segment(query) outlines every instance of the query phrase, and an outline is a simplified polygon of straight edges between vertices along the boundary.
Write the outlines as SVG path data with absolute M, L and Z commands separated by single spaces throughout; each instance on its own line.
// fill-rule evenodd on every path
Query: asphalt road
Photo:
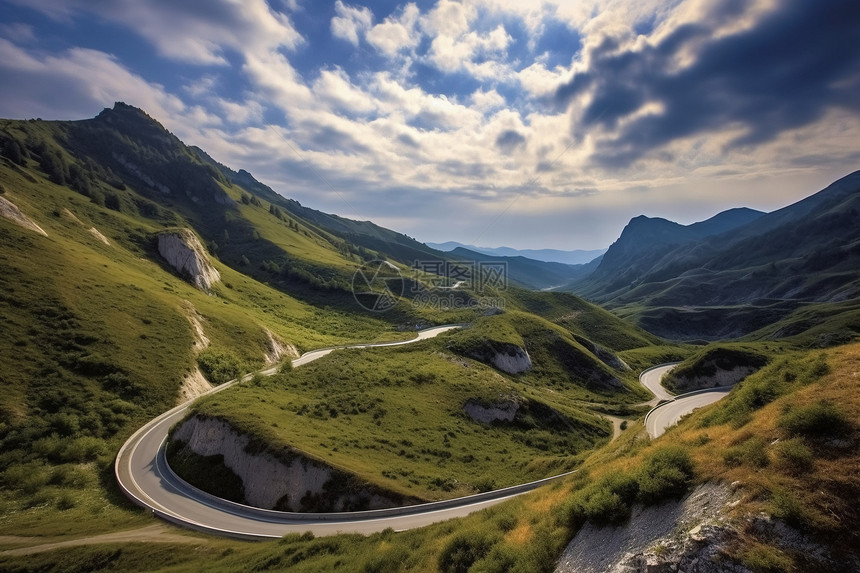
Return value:
M 660 436 L 670 427 L 678 423 L 681 418 L 698 408 L 711 404 L 725 397 L 730 391 L 732 387 L 722 387 L 699 391 L 677 396 L 673 395 L 661 385 L 662 378 L 678 364 L 676 363 L 661 365 L 645 371 L 640 376 L 640 382 L 654 394 L 655 398 L 647 403 L 655 407 L 648 414 L 645 421 L 646 430 L 652 439 Z M 658 406 L 661 401 L 667 403 Z
M 668 363 L 644 370 L 640 376 L 640 383 L 642 384 L 655 395 L 655 398 L 647 403 L 655 407 L 660 402 L 666 400 L 673 400 L 675 396 L 672 394 L 661 385 L 661 381 L 664 376 L 675 367 L 679 363 Z
M 170 522 L 204 532 L 249 539 L 278 538 L 289 533 L 310 531 L 316 535 L 330 535 L 340 533 L 374 533 L 385 529 L 406 530 L 465 515 L 496 504 L 568 475 L 564 474 L 539 481 L 458 499 L 385 510 L 336 514 L 308 514 L 271 511 L 238 504 L 220 499 L 195 488 L 177 477 L 166 463 L 165 446 L 169 429 L 183 418 L 191 402 L 173 408 L 152 420 L 131 436 L 118 453 L 115 465 L 115 472 L 119 485 L 130 499 Z M 675 398 L 659 384 L 662 376 L 676 365 L 671 364 L 644 371 L 639 380 L 656 395 L 651 404 L 672 400 L 653 409 L 646 418 L 646 429 L 651 437 L 657 437 L 686 414 L 699 407 L 712 403 L 726 395 L 730 388 L 721 388 Z M 291 363 L 297 367 L 322 357 L 338 349 L 397 346 L 431 338 L 462 325 L 453 325 L 422 330 L 414 339 L 389 343 L 368 344 L 322 349 L 306 353 Z M 214 388 L 210 393 L 221 392 L 248 379 L 250 375 Z M 272 367 L 261 372 L 272 375 L 279 367 Z
M 703 391 L 690 395 L 684 395 L 651 411 L 646 419 L 646 430 L 651 437 L 655 438 L 661 435 L 670 427 L 674 425 L 684 416 L 696 409 L 713 403 L 723 398 L 731 391 L 731 387 L 721 387 Z
M 468 514 L 537 488 L 562 476 L 459 499 L 394 509 L 342 514 L 304 514 L 263 510 L 222 500 L 197 489 L 177 477 L 166 463 L 165 448 L 168 430 L 185 415 L 190 402 L 174 408 L 151 421 L 131 436 L 121 449 L 115 463 L 115 473 L 119 484 L 129 498 L 139 505 L 152 510 L 154 514 L 176 524 L 205 532 L 250 539 L 277 538 L 289 533 L 310 531 L 317 535 L 330 535 L 338 533 L 373 533 L 389 528 L 404 530 Z M 460 325 L 431 328 L 420 332 L 416 338 L 401 342 L 360 345 L 340 348 L 358 348 L 403 345 L 434 337 Z M 295 367 L 320 358 L 339 348 L 331 348 L 309 352 L 292 362 Z M 242 381 L 237 380 L 215 388 L 210 393 L 220 392 Z M 273 374 L 277 368 L 271 368 L 263 373 Z

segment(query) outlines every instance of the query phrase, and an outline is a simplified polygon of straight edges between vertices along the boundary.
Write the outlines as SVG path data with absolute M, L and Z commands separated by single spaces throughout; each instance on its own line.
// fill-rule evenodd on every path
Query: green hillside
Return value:
M 458 340 L 453 335 L 415 349 L 347 354 L 289 375 L 308 387 L 280 396 L 277 385 L 263 385 L 221 395 L 235 423 L 256 417 L 256 407 L 243 408 L 242 392 L 273 392 L 271 400 L 306 400 L 311 413 L 322 398 L 343 406 L 342 395 L 312 395 L 314 376 L 327 369 L 353 379 L 356 399 L 386 400 L 388 437 L 376 437 L 396 443 L 398 400 L 413 400 L 426 420 L 449 415 L 448 423 L 428 425 L 428 443 L 462 429 L 465 450 L 492 443 L 498 452 L 518 452 L 520 465 L 504 465 L 505 453 L 488 460 L 479 477 L 470 474 L 462 451 L 450 459 L 459 487 L 438 489 L 451 478 L 435 464 L 416 458 L 414 484 L 399 487 L 407 494 L 430 498 L 512 483 L 575 466 L 582 454 L 609 438 L 609 425 L 592 409 L 595 402 L 604 410 L 643 399 L 633 373 L 607 364 L 619 349 L 648 348 L 659 340 L 572 296 L 496 287 L 445 289 L 439 277 L 409 270 L 410 257 L 433 252 L 394 231 L 312 211 L 274 193 L 246 173 L 215 164 L 200 150 L 189 148 L 141 111 L 119 103 L 91 120 L 70 122 L 0 120 L 0 197 L 41 228 L 44 234 L 0 216 L 0 342 L 5 360 L 0 375 L 0 481 L 4 490 L 0 533 L 53 535 L 102 530 L 147 519 L 119 495 L 110 471 L 114 454 L 127 437 L 147 420 L 201 390 L 201 373 L 213 384 L 263 367 L 275 344 L 289 353 L 345 343 L 404 339 L 418 325 L 473 321 L 480 336 L 506 321 L 516 326 L 536 361 L 534 371 L 512 377 L 444 346 Z M 194 287 L 159 254 L 158 236 L 184 228 L 200 238 L 219 279 L 206 292 Z M 351 276 L 366 261 L 380 256 L 392 262 L 406 295 L 387 313 L 367 312 L 353 298 Z M 491 401 L 498 393 L 517 397 L 521 414 L 512 427 L 488 429 L 463 417 L 464 400 Z M 379 472 L 391 459 L 364 459 L 373 437 L 338 447 L 338 464 L 363 459 L 351 472 L 389 487 L 392 478 Z M 328 461 L 333 439 L 312 439 L 310 434 L 291 437 L 288 446 Z M 370 358 L 388 366 L 390 375 L 360 377 Z M 397 375 L 416 391 L 398 398 L 386 390 Z M 470 364 L 454 385 L 443 374 L 452 362 Z M 484 318 L 483 298 L 511 310 Z M 435 295 L 440 301 L 416 306 L 409 296 Z M 401 373 L 422 363 L 419 382 Z M 254 428 L 263 437 L 275 425 Z M 339 427 L 318 420 L 330 432 Z M 374 419 L 367 429 L 381 432 Z
M 857 224 L 857 214 L 860 209 L 860 172 L 854 172 L 802 201 L 744 223 L 742 218 L 734 221 L 735 226 L 718 234 L 703 237 L 686 227 L 660 219 L 636 218 L 627 226 L 619 239 L 604 256 L 600 266 L 587 278 L 570 286 L 571 291 L 603 304 L 655 334 L 674 340 L 715 340 L 743 336 L 768 326 L 811 304 L 839 303 L 857 298 L 860 293 L 860 228 Z

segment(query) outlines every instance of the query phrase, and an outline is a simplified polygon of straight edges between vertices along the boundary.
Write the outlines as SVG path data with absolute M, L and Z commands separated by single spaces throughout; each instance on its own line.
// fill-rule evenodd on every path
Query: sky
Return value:
M 0 0 L 0 118 L 86 119 L 119 101 L 142 108 L 185 142 L 199 146 L 228 167 L 247 170 L 280 193 L 318 210 L 375 222 L 424 241 L 522 248 L 595 249 L 609 247 L 631 217 L 644 214 L 688 224 L 740 205 L 770 211 L 799 200 L 860 167 L 860 2 L 853 0 L 505 0 L 352 1 L 288 0 Z

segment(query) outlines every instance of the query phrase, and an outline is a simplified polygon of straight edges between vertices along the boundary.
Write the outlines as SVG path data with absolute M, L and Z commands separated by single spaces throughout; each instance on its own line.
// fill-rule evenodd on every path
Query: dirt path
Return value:
M 622 418 L 606 414 L 602 415 L 602 417 L 608 420 L 612 423 L 613 431 L 612 441 L 619 437 L 622 431 L 621 424 L 626 421 L 624 418 Z
M 108 543 L 150 542 L 165 543 L 201 543 L 201 539 L 175 533 L 175 529 L 163 524 L 155 524 L 141 528 L 82 538 L 56 541 L 1 551 L 0 556 L 21 556 L 34 554 L 67 547 Z M 16 544 L 38 542 L 41 538 L 34 537 L 12 536 L 0 536 L 0 544 Z

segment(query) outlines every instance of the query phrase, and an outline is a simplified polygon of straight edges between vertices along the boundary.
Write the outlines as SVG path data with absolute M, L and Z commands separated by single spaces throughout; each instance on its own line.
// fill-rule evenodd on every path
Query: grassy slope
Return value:
M 512 485 L 564 471 L 578 463 L 575 454 L 609 438 L 607 424 L 545 387 L 528 387 L 504 378 L 490 368 L 441 350 L 440 342 L 430 341 L 411 347 L 352 350 L 335 353 L 291 372 L 203 400 L 194 406 L 194 411 L 226 419 L 238 430 L 261 440 L 274 452 L 294 449 L 393 491 L 427 499 L 454 497 L 492 488 Z M 521 402 L 522 413 L 512 424 L 487 425 L 472 421 L 462 409 L 469 398 L 489 403 L 512 398 Z M 562 415 L 553 416 L 540 407 L 543 403 Z
M 266 327 L 282 339 L 304 349 L 348 342 L 398 338 L 388 323 L 371 316 L 309 306 L 257 282 L 215 261 L 224 281 L 210 297 L 179 279 L 159 261 L 150 236 L 162 227 L 178 223 L 173 217 L 163 222 L 101 207 L 67 188 L 48 182 L 32 161 L 25 168 L 0 167 L 0 181 L 8 197 L 48 232 L 46 238 L 0 219 L 0 321 L 0 346 L 3 350 L 0 401 L 0 482 L 4 490 L 0 531 L 44 534 L 106 529 L 137 518 L 118 497 L 109 472 L 112 458 L 122 441 L 144 421 L 174 404 L 183 377 L 194 368 L 193 329 L 187 317 L 190 303 L 202 318 L 203 328 L 214 349 L 231 350 L 249 367 L 262 365 Z M 112 244 L 107 247 L 88 231 L 96 226 Z
M 836 554 L 858 547 L 856 533 L 860 520 L 855 501 L 860 493 L 860 432 L 860 395 L 856 373 L 860 367 L 860 344 L 810 354 L 800 353 L 785 355 L 746 380 L 725 401 L 701 410 L 653 443 L 642 437 L 642 424 L 633 424 L 619 439 L 589 457 L 574 478 L 464 518 L 398 534 L 389 531 L 367 537 L 349 535 L 318 539 L 293 534 L 277 542 L 253 544 L 203 537 L 194 553 L 162 546 L 98 546 L 59 551 L 26 558 L 0 558 L 0 565 L 15 572 L 54 566 L 70 571 L 82 564 L 103 563 L 115 570 L 138 570 L 146 564 L 163 571 L 278 570 L 289 566 L 291 571 L 444 571 L 458 562 L 482 571 L 551 572 L 560 553 L 586 516 L 596 521 L 623 519 L 627 499 L 637 499 L 655 492 L 671 496 L 675 486 L 688 487 L 687 473 L 661 470 L 684 469 L 684 459 L 692 461 L 693 483 L 715 480 L 740 483 L 741 498 L 729 515 L 737 530 L 722 559 L 742 563 L 756 572 L 818 570 L 806 554 L 774 546 L 774 540 L 743 524 L 763 510 Z M 830 434 L 838 428 L 837 440 Z
M 598 403 L 613 410 L 648 399 L 632 371 L 612 368 L 582 344 L 594 344 L 574 332 L 587 332 L 588 325 L 600 321 L 602 328 L 595 333 L 599 340 L 630 346 L 648 346 L 652 338 L 571 295 L 514 292 L 515 304 L 533 308 L 566 325 L 570 330 L 531 313 L 514 311 L 477 318 L 469 328 L 450 333 L 420 347 L 351 352 L 330 356 L 278 379 L 208 398 L 194 408 L 202 414 L 226 419 L 236 428 L 270 445 L 276 451 L 293 448 L 388 489 L 427 499 L 460 495 L 493 486 L 512 485 L 560 471 L 577 463 L 575 455 L 607 437 L 605 424 L 588 411 Z M 469 398 L 489 403 L 512 397 L 533 409 L 512 425 L 487 428 L 469 420 L 462 409 Z M 472 359 L 489 363 L 489 356 L 514 345 L 528 350 L 534 368 L 520 375 L 506 375 Z M 556 423 L 540 419 L 541 403 L 561 412 L 568 421 Z M 403 438 L 404 423 L 410 424 L 406 434 L 422 439 Z

